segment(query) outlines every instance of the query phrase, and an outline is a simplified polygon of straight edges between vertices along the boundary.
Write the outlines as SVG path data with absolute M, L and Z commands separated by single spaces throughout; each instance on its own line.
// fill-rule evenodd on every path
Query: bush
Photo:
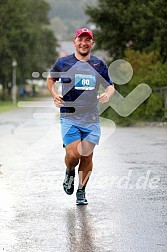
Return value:
M 164 105 L 164 98 L 163 100 L 162 95 L 157 94 L 153 93 L 150 97 L 146 106 L 145 114 L 145 118 L 148 120 L 155 120 L 155 121 L 159 120 L 164 117 L 164 110 L 165 112 Z

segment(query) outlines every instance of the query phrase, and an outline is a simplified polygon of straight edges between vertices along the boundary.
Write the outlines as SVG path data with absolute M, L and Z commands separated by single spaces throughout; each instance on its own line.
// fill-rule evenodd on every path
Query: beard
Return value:
M 79 52 L 80 55 L 84 57 L 85 57 L 90 54 L 88 53 L 90 52 L 83 53 Z
M 81 52 L 79 49 L 78 52 L 82 57 L 86 57 L 88 54 L 89 56 L 90 50 L 86 51 L 88 52 Z

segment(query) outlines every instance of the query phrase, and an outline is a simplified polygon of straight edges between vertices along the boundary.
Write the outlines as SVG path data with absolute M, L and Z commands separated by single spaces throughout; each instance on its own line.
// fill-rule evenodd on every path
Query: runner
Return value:
M 108 69 L 106 63 L 100 58 L 92 55 L 90 52 L 94 44 L 92 31 L 86 28 L 81 29 L 77 30 L 73 41 L 75 49 L 75 53 L 58 59 L 54 64 L 51 70 L 47 80 L 48 89 L 53 97 L 55 105 L 60 108 L 60 119 L 63 143 L 66 152 L 65 157 L 65 162 L 66 168 L 65 177 L 63 185 L 64 191 L 69 195 L 73 194 L 74 189 L 75 168 L 78 164 L 79 183 L 76 195 L 76 205 L 84 205 L 88 204 L 85 195 L 85 190 L 93 165 L 92 161 L 94 146 L 99 143 L 100 135 L 100 127 L 98 109 L 98 102 L 105 103 L 109 101 L 109 98 L 114 94 L 114 86 L 109 76 Z M 59 80 L 60 77 L 62 85 L 62 94 L 59 94 L 55 87 L 55 82 Z M 104 87 L 105 91 L 98 96 L 98 92 L 100 83 Z

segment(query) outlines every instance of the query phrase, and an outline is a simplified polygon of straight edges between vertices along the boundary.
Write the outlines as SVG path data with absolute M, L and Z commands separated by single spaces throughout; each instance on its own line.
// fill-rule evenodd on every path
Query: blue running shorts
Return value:
M 96 145 L 96 144 L 100 144 L 99 143 L 101 132 L 100 127 L 100 123 L 85 123 L 84 125 L 80 125 L 72 120 L 65 118 L 60 118 L 61 130 L 62 138 L 64 147 L 73 142 L 80 139 L 82 141 L 83 139 L 92 143 Z

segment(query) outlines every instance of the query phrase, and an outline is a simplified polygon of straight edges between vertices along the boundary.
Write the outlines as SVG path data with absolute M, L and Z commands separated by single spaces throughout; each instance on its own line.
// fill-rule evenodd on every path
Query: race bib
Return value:
M 95 89 L 96 82 L 96 78 L 95 75 L 87 75 L 79 74 L 75 74 L 75 89 L 80 90 L 91 90 Z

